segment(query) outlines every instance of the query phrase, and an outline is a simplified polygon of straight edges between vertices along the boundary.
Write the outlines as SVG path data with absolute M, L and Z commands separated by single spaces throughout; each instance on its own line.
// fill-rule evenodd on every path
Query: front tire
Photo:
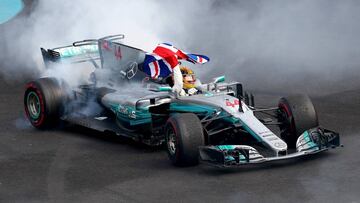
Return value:
M 303 132 L 307 130 L 318 126 L 318 119 L 317 114 L 313 105 L 310 99 L 307 95 L 294 95 L 290 96 L 281 98 L 278 105 L 279 109 L 279 121 L 283 123 L 280 127 L 281 132 L 281 136 L 290 148 L 296 148 L 296 142 L 298 138 Z
M 167 151 L 169 158 L 174 165 L 179 166 L 193 166 L 199 164 L 199 146 L 203 146 L 205 143 L 202 125 L 199 119 L 195 114 L 191 113 L 183 113 L 181 114 L 176 114 L 168 119 L 165 130 L 165 138 L 167 147 Z

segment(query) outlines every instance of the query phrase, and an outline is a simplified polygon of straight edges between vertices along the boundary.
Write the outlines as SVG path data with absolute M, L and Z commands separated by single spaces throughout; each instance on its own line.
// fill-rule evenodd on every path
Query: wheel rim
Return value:
M 31 91 L 27 96 L 27 107 L 30 117 L 35 120 L 39 118 L 41 112 L 40 101 L 39 97 L 38 96 L 35 92 Z
M 167 131 L 167 146 L 168 150 L 171 155 L 175 155 L 176 151 L 176 136 L 174 131 L 173 128 L 170 127 Z
M 293 130 L 293 123 L 291 119 L 291 114 L 290 112 L 285 105 L 284 106 L 283 104 L 279 106 L 281 114 L 282 120 L 280 121 L 285 122 L 287 122 L 281 126 L 285 130 L 289 131 L 291 134 Z

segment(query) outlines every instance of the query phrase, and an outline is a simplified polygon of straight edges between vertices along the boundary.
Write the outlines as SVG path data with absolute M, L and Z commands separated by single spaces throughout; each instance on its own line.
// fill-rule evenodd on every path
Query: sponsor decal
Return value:
M 136 119 L 136 112 L 128 108 L 121 105 L 118 106 L 118 110 L 117 112 L 123 115 L 127 116 L 132 119 Z
M 278 140 L 278 137 L 274 136 L 270 137 L 268 137 L 267 140 L 269 141 L 273 141 Z
M 120 46 L 117 46 L 115 50 L 115 56 L 117 60 L 120 60 L 122 57 L 121 49 Z
M 268 129 L 267 131 L 263 131 L 258 133 L 260 135 L 265 136 L 263 137 L 269 136 L 274 134 L 270 131 Z
M 274 143 L 274 146 L 280 148 L 282 148 L 286 146 L 287 145 L 283 142 L 278 142 Z
M 98 51 L 98 46 L 96 45 L 84 45 L 80 47 L 68 47 L 56 49 L 53 49 L 61 54 L 59 55 L 64 58 L 66 57 L 70 57 L 79 55 L 87 53 L 94 53 Z
M 239 106 L 240 105 L 240 101 L 237 99 L 236 99 L 232 102 L 228 100 L 226 100 L 226 106 L 233 107 L 234 109 L 235 106 Z
M 108 41 L 104 41 L 102 44 L 102 48 L 108 51 L 111 51 L 112 50 L 110 46 L 110 43 Z

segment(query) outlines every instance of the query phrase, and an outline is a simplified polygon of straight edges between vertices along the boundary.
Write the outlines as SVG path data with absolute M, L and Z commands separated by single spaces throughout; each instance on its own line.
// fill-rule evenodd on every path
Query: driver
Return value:
M 196 79 L 195 73 L 189 68 L 188 67 L 179 65 L 179 66 L 180 78 L 179 77 L 175 77 L 175 73 L 174 73 L 169 77 L 167 77 L 165 82 L 174 88 L 174 86 L 176 82 L 174 81 L 179 80 L 177 81 L 178 85 L 180 82 L 182 85 L 181 90 L 180 88 L 179 95 L 182 96 L 190 96 L 195 94 L 201 92 L 201 87 L 199 90 L 201 83 L 200 81 Z
M 166 43 L 162 43 L 155 48 L 152 53 L 146 53 L 142 70 L 153 79 L 162 78 L 166 78 L 171 75 L 173 84 L 172 87 L 172 91 L 181 96 L 190 95 L 194 94 L 199 91 L 195 87 L 195 83 L 196 81 L 195 76 L 192 70 L 188 68 L 183 67 L 181 71 L 181 65 L 178 60 L 186 60 L 192 63 L 196 64 L 204 64 L 210 60 L 207 56 L 195 54 L 190 54 L 178 49 L 170 44 Z
M 192 95 L 196 94 L 199 90 L 196 87 L 198 82 L 196 79 L 195 73 L 189 68 L 185 66 L 180 66 L 180 70 L 182 75 L 183 83 L 183 91 L 182 91 L 179 93 L 183 95 L 181 96 L 188 95 Z

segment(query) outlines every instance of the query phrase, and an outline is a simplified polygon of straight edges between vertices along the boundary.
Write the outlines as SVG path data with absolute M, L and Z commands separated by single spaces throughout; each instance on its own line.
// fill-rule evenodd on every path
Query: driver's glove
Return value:
M 191 95 L 192 95 L 198 92 L 199 91 L 195 88 L 192 88 L 188 90 L 188 94 Z
M 180 93 L 179 91 L 179 96 L 186 96 L 187 95 L 184 89 L 181 89 Z

